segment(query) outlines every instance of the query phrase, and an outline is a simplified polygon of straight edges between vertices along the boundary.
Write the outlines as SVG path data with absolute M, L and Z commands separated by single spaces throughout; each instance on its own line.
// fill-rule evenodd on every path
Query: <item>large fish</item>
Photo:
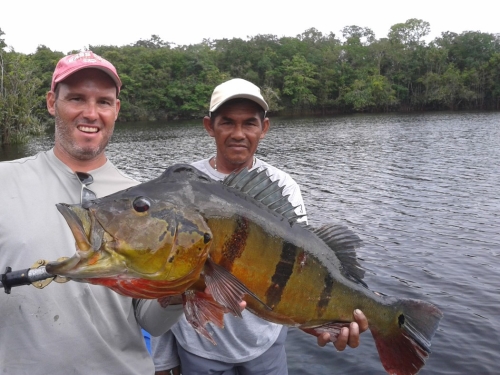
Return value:
M 83 205 L 58 204 L 58 208 L 69 224 L 77 243 L 77 252 L 72 258 L 47 265 L 48 272 L 80 281 L 104 285 L 122 294 L 137 298 L 161 298 L 182 293 L 186 316 L 196 330 L 210 339 L 205 323 L 211 322 L 221 326 L 223 313 L 229 311 L 240 315 L 239 303 L 244 297 L 251 312 L 270 321 L 297 327 L 315 336 L 327 331 L 336 338 L 342 327 L 351 321 L 353 309 L 361 309 L 367 317 L 384 368 L 391 374 L 416 374 L 423 365 L 430 352 L 430 341 L 442 316 L 438 308 L 426 302 L 378 295 L 369 290 L 362 280 L 364 273 L 357 261 L 355 250 L 362 242 L 353 232 L 340 225 L 329 225 L 314 229 L 297 222 L 298 217 L 277 183 L 270 180 L 265 171 L 243 171 L 229 176 L 222 182 L 216 182 L 189 165 L 176 165 L 167 169 L 159 178 Z

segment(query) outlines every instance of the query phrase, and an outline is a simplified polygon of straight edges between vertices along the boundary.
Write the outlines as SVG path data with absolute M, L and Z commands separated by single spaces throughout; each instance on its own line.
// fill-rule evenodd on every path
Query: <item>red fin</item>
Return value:
M 208 331 L 205 326 L 209 322 L 213 323 L 220 328 L 224 327 L 223 319 L 224 313 L 224 307 L 214 300 L 212 296 L 203 292 L 188 290 L 183 295 L 184 311 L 187 320 L 196 331 L 203 336 L 216 345 L 216 343 Z
M 373 324 L 370 324 L 370 329 L 374 338 L 379 354 L 382 363 L 387 372 L 394 375 L 414 375 L 423 367 L 430 352 L 430 341 L 443 314 L 433 305 L 422 301 L 412 300 L 399 300 L 394 303 L 394 307 L 400 312 L 397 318 L 397 325 L 391 329 L 382 329 L 378 330 Z
M 385 336 L 371 328 L 371 331 L 374 338 L 381 361 L 384 367 L 389 374 L 398 375 L 412 375 L 417 373 L 424 365 L 429 353 L 428 353 L 406 334 L 402 331 L 397 337 L 389 336 Z
M 313 335 L 317 337 L 326 332 L 330 334 L 330 338 L 332 342 L 336 341 L 343 327 L 349 327 L 349 323 L 343 323 L 339 322 L 335 323 L 331 322 L 333 323 L 328 323 L 321 326 L 313 327 L 315 328 L 307 327 L 298 327 L 303 331 L 309 334 Z
M 232 313 L 237 316 L 242 318 L 240 304 L 243 300 L 243 296 L 246 294 L 251 296 L 264 305 L 267 309 L 272 310 L 251 291 L 247 287 L 228 271 L 214 262 L 209 257 L 205 264 L 204 272 L 205 282 L 210 292 L 213 296 L 215 300 L 227 308 Z

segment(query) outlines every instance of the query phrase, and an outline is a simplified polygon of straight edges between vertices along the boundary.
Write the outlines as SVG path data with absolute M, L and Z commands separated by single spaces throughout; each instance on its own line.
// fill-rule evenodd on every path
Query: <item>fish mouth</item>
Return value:
M 111 256 L 107 251 L 103 250 L 104 246 L 102 246 L 105 233 L 104 229 L 91 213 L 89 210 L 79 205 L 72 205 L 61 203 L 56 205 L 57 209 L 64 217 L 76 241 L 76 252 L 73 256 L 62 261 L 49 262 L 46 267 L 47 272 L 56 275 L 79 279 L 115 275 L 124 268 L 110 267 L 110 263 L 116 263 L 111 261 Z

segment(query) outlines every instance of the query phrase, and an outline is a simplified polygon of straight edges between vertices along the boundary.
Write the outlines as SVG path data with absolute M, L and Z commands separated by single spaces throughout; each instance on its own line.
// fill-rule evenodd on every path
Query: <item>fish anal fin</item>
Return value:
M 204 292 L 188 290 L 183 295 L 183 299 L 184 311 L 186 319 L 197 332 L 206 338 L 216 346 L 216 343 L 209 331 L 206 328 L 206 324 L 210 322 L 220 328 L 224 327 L 223 319 L 225 310 L 224 307 L 214 300 L 212 296 Z
M 300 326 L 298 328 L 307 333 L 317 337 L 325 333 L 329 333 L 331 341 L 334 342 L 336 341 L 343 327 L 349 327 L 350 323 L 340 322 L 330 322 L 332 323 L 327 323 L 323 325 L 314 327 L 304 327 Z
M 272 310 L 263 301 L 227 270 L 214 262 L 210 258 L 205 262 L 204 274 L 205 282 L 208 289 L 216 301 L 227 308 L 228 312 L 230 312 L 235 316 L 242 317 L 240 304 L 243 300 L 244 295 L 249 295 L 264 305 L 267 309 Z

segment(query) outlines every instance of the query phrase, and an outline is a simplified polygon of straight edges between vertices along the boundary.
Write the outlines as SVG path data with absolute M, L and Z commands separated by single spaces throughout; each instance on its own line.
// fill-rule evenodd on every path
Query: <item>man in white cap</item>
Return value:
M 85 199 L 104 196 L 136 184 L 134 180 L 122 174 L 106 157 L 105 149 L 111 137 L 120 107 L 118 96 L 121 82 L 114 65 L 90 51 L 63 57 L 58 63 L 53 74 L 51 89 L 47 94 L 46 100 L 49 113 L 55 117 L 55 146 L 51 149 L 26 158 L 0 163 L 1 194 L 0 237 L 0 267 L 9 266 L 13 269 L 25 269 L 39 259 L 55 260 L 74 254 L 75 240 L 63 218 L 56 209 L 56 203 L 80 203 Z M 161 334 L 177 321 L 182 311 L 182 306 L 172 306 L 164 309 L 154 300 L 134 300 L 120 295 L 105 287 L 73 282 L 62 284 L 53 282 L 42 290 L 29 286 L 14 289 L 10 294 L 0 295 L 0 374 L 40 374 L 63 375 L 72 374 L 93 375 L 153 374 L 154 366 L 145 345 L 141 331 L 141 326 L 154 334 Z
M 211 333 L 217 345 L 213 345 L 209 340 L 197 334 L 184 317 L 163 336 L 150 339 L 157 375 L 175 374 L 179 374 L 178 362 L 184 375 L 218 374 L 223 375 L 283 375 L 288 373 L 284 344 L 287 333 L 286 327 L 265 321 L 245 310 L 241 319 L 225 313 L 223 329 L 214 328 Z M 258 87 L 244 79 L 232 79 L 216 87 L 211 98 L 209 115 L 203 119 L 203 124 L 209 135 L 215 138 L 217 152 L 209 158 L 193 163 L 195 167 L 217 180 L 221 180 L 230 173 L 245 168 L 267 169 L 270 177 L 273 181 L 279 180 L 279 186 L 285 186 L 283 194 L 288 196 L 293 206 L 297 206 L 296 213 L 305 216 L 305 209 L 299 186 L 288 174 L 255 157 L 259 141 L 265 137 L 270 125 L 266 113 L 269 109 Z M 355 322 L 348 328 L 344 328 L 334 345 L 339 350 L 344 350 L 346 346 L 356 347 L 359 343 L 359 333 L 367 329 L 368 323 L 361 311 L 357 310 L 354 314 Z M 318 344 L 324 346 L 330 339 L 328 333 L 318 337 Z

